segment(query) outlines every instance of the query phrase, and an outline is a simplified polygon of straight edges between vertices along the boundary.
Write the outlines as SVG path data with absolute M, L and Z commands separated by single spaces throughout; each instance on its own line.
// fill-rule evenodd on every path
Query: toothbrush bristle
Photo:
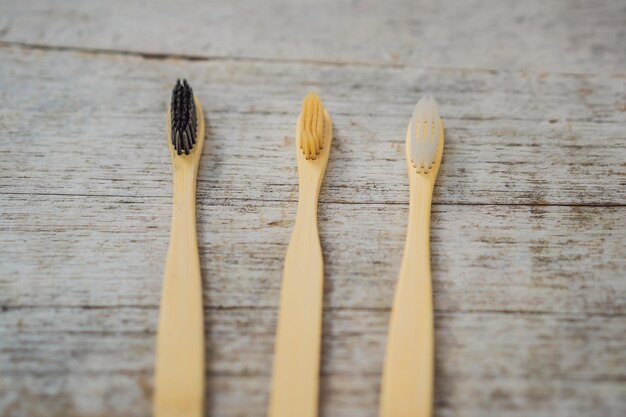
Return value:
M 303 100 L 301 115 L 300 144 L 300 148 L 307 159 L 316 159 L 324 145 L 324 134 L 325 124 L 324 107 L 320 98 L 316 93 L 310 92 Z
M 185 79 L 181 82 L 179 78 L 172 92 L 171 105 L 171 142 L 178 155 L 184 153 L 188 155 L 190 151 L 196 143 L 197 124 L 196 115 L 196 109 L 193 91 Z
M 437 103 L 433 97 L 429 96 L 425 96 L 419 100 L 414 109 L 410 125 L 410 142 L 409 146 L 411 163 L 418 173 L 422 172 L 426 174 L 431 170 L 436 160 L 437 148 L 440 136 L 440 121 Z

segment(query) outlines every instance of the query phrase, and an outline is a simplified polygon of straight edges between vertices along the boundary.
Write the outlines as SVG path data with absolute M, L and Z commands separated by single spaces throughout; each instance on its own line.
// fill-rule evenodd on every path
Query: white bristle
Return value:
M 421 98 L 415 106 L 410 124 L 410 142 L 409 146 L 411 163 L 418 172 L 428 173 L 435 162 L 438 143 L 440 135 L 440 122 L 437 103 L 433 97 L 426 96 Z

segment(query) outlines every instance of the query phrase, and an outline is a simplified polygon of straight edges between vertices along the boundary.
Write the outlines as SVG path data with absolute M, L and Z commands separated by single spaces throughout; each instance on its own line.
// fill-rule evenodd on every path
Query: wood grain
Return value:
M 208 133 L 207 148 L 201 163 L 198 193 L 215 199 L 295 201 L 294 128 L 302 95 L 309 89 L 319 90 L 335 120 L 335 140 L 320 201 L 347 203 L 406 203 L 408 186 L 403 163 L 403 137 L 415 101 L 426 91 L 438 98 L 446 125 L 447 146 L 434 201 L 440 204 L 590 204 L 623 205 L 626 201 L 626 143 L 622 127 L 626 120 L 626 82 L 624 77 L 580 76 L 518 72 L 342 67 L 320 65 L 245 63 L 235 61 L 203 62 L 148 60 L 132 57 L 0 48 L 3 64 L 0 68 L 0 80 L 9 99 L 0 111 L 0 123 L 6 127 L 4 152 L 0 153 L 0 193 L 18 193 L 135 196 L 169 196 L 171 177 L 164 137 L 165 114 L 173 79 L 186 75 L 205 106 Z
M 622 255 L 626 242 L 626 219 L 622 207 L 572 207 L 482 206 L 434 205 L 432 217 L 431 250 L 436 310 L 449 312 L 478 311 L 620 315 L 626 314 L 626 287 L 623 277 L 626 261 Z M 141 197 L 15 196 L 4 200 L 1 232 L 3 260 L 0 304 L 9 308 L 82 306 L 107 307 L 157 307 L 159 300 L 163 260 L 167 250 L 171 202 L 169 198 Z M 198 232 L 205 293 L 204 304 L 218 308 L 277 308 L 284 256 L 295 218 L 295 203 L 223 201 L 198 196 Z M 383 310 L 390 307 L 406 232 L 407 205 L 320 203 L 319 224 L 325 263 L 325 303 L 328 307 Z
M 0 404 L 0 415 L 10 417 L 148 416 L 153 392 L 154 350 L 163 261 L 167 250 L 171 204 L 171 169 L 165 137 L 165 113 L 174 79 L 185 75 L 204 104 L 208 131 L 198 181 L 198 233 L 203 277 L 206 332 L 207 415 L 218 417 L 262 416 L 266 411 L 282 266 L 297 207 L 297 175 L 293 155 L 295 122 L 304 93 L 319 90 L 333 119 L 335 140 L 320 197 L 319 220 L 325 267 L 320 417 L 376 416 L 389 314 L 406 231 L 408 191 L 403 152 L 404 133 L 415 101 L 426 92 L 437 96 L 446 125 L 446 149 L 434 196 L 431 243 L 436 334 L 436 416 L 553 417 L 621 417 L 626 414 L 626 215 L 626 94 L 625 5 L 618 1 L 508 1 L 482 0 L 429 2 L 323 1 L 305 4 L 276 0 L 259 4 L 240 0 L 203 2 L 38 0 L 25 2 L 0 1 Z
M 32 44 L 120 51 L 160 55 L 183 55 L 199 58 L 227 57 L 272 60 L 322 61 L 345 64 L 417 65 L 421 67 L 521 69 L 549 70 L 563 72 L 589 72 L 624 71 L 626 60 L 625 3 L 613 0 L 577 1 L 565 0 L 527 0 L 523 2 L 512 0 L 445 0 L 434 3 L 424 0 L 394 0 L 382 2 L 375 0 L 340 1 L 324 0 L 314 2 L 275 0 L 259 3 L 242 0 L 224 0 L 214 1 L 186 0 L 174 2 L 113 0 L 108 2 L 72 0 L 39 0 L 24 2 L 1 0 L 0 41 Z
M 583 315 L 503 314 L 477 313 L 436 313 L 437 362 L 436 405 L 438 415 L 449 416 L 462 414 L 469 416 L 496 415 L 521 416 L 585 415 L 619 417 L 626 388 L 623 383 L 624 346 L 623 317 L 588 317 Z M 13 310 L 3 312 L 3 335 L 0 347 L 0 372 L 3 384 L 2 415 L 31 416 L 68 415 L 128 415 L 149 416 L 157 309 L 132 307 L 98 308 L 64 308 Z M 260 308 L 207 309 L 207 415 L 224 416 L 263 415 L 267 399 L 277 310 Z M 368 417 L 377 416 L 378 387 L 387 331 L 388 312 L 330 309 L 324 314 L 321 408 L 322 415 L 348 417 L 358 414 Z

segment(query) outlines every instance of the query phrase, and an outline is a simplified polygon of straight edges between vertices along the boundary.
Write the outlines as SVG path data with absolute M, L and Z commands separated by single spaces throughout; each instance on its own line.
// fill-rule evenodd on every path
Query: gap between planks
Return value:
M 442 309 L 434 307 L 434 311 L 437 316 L 458 315 L 493 315 L 524 316 L 541 316 L 558 318 L 579 319 L 583 319 L 600 317 L 611 318 L 626 317 L 626 312 L 622 313 L 592 312 L 578 312 L 531 310 L 526 311 L 518 310 L 507 310 L 487 309 L 483 310 L 475 309 Z M 106 311 L 119 309 L 157 311 L 160 305 L 6 305 L 0 307 L 0 313 L 10 311 L 33 310 L 102 310 Z M 203 305 L 204 312 L 219 311 L 278 311 L 278 306 L 241 305 L 235 306 Z M 323 306 L 323 312 L 374 312 L 387 313 L 391 311 L 391 307 L 343 307 Z
M 16 48 L 48 52 L 76 52 L 85 54 L 117 56 L 135 57 L 147 60 L 176 60 L 194 62 L 210 62 L 215 61 L 275 64 L 309 65 L 320 66 L 345 67 L 353 66 L 358 67 L 406 69 L 407 68 L 422 68 L 431 70 L 484 72 L 492 74 L 511 71 L 492 68 L 464 67 L 451 67 L 416 65 L 404 63 L 380 63 L 364 61 L 340 61 L 305 59 L 267 58 L 236 56 L 203 55 L 145 52 L 100 48 L 57 45 L 51 45 L 11 41 L 0 41 L 0 47 Z M 599 75 L 598 73 L 562 71 L 527 70 L 517 69 L 512 72 L 531 74 L 550 74 L 580 78 L 594 77 Z M 607 74 L 611 78 L 626 78 L 626 73 L 616 72 Z
M 468 202 L 464 203 L 442 201 L 444 202 L 433 202 L 433 206 L 482 206 L 505 207 L 569 207 L 592 208 L 621 208 L 626 207 L 626 203 L 572 203 L 568 202 L 560 203 L 539 202 L 525 203 L 492 203 Z M 132 201 L 120 201 L 121 204 L 125 203 L 132 204 L 141 199 L 164 199 L 171 200 L 172 196 L 160 195 L 140 195 L 129 197 L 128 195 L 110 194 L 55 193 L 21 192 L 4 192 L 0 191 L 0 195 L 13 196 L 31 196 L 54 197 L 72 197 L 89 198 L 93 197 L 104 198 L 118 198 Z M 206 196 L 202 193 L 198 193 L 197 206 L 218 206 L 233 207 L 229 204 L 223 204 L 231 201 L 244 202 L 273 203 L 291 203 L 296 204 L 297 200 L 262 199 L 244 198 L 232 198 L 215 202 L 206 202 L 201 199 Z M 326 205 L 351 205 L 374 206 L 408 206 L 408 202 L 374 202 L 366 203 L 362 202 L 338 201 L 324 201 L 322 197 L 319 204 Z M 197 182 L 202 183 L 206 181 L 199 178 Z

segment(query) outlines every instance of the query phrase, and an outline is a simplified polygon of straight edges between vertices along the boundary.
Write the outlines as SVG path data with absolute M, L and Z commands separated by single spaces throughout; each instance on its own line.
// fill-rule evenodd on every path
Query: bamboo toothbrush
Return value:
M 309 93 L 304 99 L 296 130 L 296 154 L 299 177 L 299 196 L 295 226 L 286 254 L 282 283 L 280 311 L 278 319 L 272 387 L 269 404 L 269 417 L 317 417 L 322 319 L 323 277 L 323 259 L 317 227 L 317 205 L 320 188 L 329 157 L 332 138 L 332 122 L 317 93 Z
M 416 105 L 406 135 L 405 149 L 410 188 L 410 199 L 408 229 L 401 268 L 397 284 L 391 317 L 385 364 L 383 374 L 380 407 L 380 417 L 430 417 L 432 413 L 434 360 L 433 308 L 429 242 L 431 201 L 435 182 L 441 163 L 444 145 L 443 125 L 439 115 L 436 101 L 430 97 L 423 97 Z
M 154 416 L 159 417 L 201 417 L 204 412 L 204 335 L 201 278 L 196 231 L 196 212 L 195 208 L 197 172 L 204 141 L 204 120 L 201 104 L 186 81 L 178 81 L 172 92 L 171 108 L 167 118 L 167 134 L 173 166 L 173 210 L 170 242 L 167 255 L 163 285 L 157 338 L 154 407 Z

